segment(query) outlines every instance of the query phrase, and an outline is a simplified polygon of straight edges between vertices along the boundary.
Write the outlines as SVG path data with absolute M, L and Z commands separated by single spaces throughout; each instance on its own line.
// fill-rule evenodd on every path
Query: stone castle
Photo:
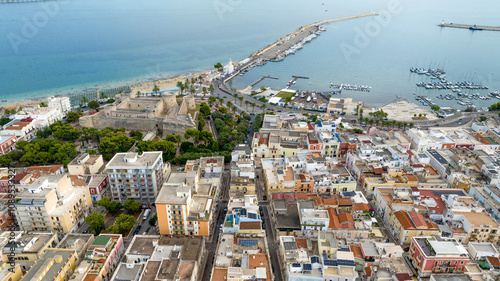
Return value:
M 161 97 L 137 97 L 133 91 L 129 96 L 125 97 L 111 105 L 105 106 L 96 114 L 80 118 L 80 126 L 100 128 L 111 127 L 119 128 L 124 127 L 128 130 L 149 131 L 153 131 L 160 135 L 173 134 L 183 134 L 189 128 L 196 128 L 196 124 L 188 111 L 196 108 L 194 96 L 185 96 L 181 99 L 177 99 L 175 92 L 169 92 L 163 93 Z

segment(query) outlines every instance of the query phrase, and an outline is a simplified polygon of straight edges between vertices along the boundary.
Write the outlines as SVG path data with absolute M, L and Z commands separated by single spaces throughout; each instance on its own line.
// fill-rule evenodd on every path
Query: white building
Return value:
M 107 172 L 109 176 L 110 188 L 112 195 L 112 200 L 124 202 L 127 198 L 132 198 L 143 204 L 143 206 L 149 206 L 154 203 L 159 191 L 165 180 L 164 175 L 164 167 L 162 154 L 159 150 L 154 152 L 144 152 L 141 156 L 137 153 L 117 153 L 110 161 L 106 167 Z
M 230 58 L 228 64 L 223 67 L 223 74 L 226 75 L 232 74 L 234 72 L 235 68 L 231 59 Z
M 54 108 L 58 109 L 65 115 L 71 110 L 71 106 L 70 99 L 69 97 L 49 97 L 48 100 L 48 107 L 50 108 Z

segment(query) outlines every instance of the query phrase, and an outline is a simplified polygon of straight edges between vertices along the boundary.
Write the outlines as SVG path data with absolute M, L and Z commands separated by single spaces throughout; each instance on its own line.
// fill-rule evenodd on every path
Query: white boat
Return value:
M 308 96 L 306 101 L 309 102 L 311 101 L 311 96 Z

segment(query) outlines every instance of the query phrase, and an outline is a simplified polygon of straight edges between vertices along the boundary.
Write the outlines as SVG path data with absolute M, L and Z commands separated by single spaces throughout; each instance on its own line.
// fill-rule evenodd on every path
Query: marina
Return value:
M 290 80 L 285 88 L 285 89 L 289 89 L 289 87 L 296 83 L 296 80 L 299 79 L 309 79 L 308 77 L 298 76 L 292 76 L 293 78 L 294 79 Z
M 420 75 L 424 75 L 428 76 L 432 79 L 438 80 L 437 81 L 421 82 L 417 82 L 416 85 L 425 89 L 452 90 L 452 92 L 459 92 L 464 89 L 475 90 L 486 90 L 489 88 L 486 86 L 473 83 L 475 82 L 467 81 L 458 82 L 454 83 L 449 81 L 445 78 L 445 71 L 442 69 L 430 69 L 426 70 L 422 68 L 414 68 L 410 68 L 410 72 Z

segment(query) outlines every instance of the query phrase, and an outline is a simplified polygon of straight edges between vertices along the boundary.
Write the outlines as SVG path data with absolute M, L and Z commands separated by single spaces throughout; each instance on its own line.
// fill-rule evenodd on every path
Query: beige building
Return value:
M 29 234 L 23 231 L 18 231 L 12 232 L 8 231 L 1 234 L 0 238 L 1 260 L 3 262 L 13 262 L 20 266 L 22 271 L 26 271 L 44 254 L 47 249 L 55 247 L 59 241 L 56 233 L 45 233 Z M 14 252 L 14 256 L 10 255 Z
M 80 118 L 80 126 L 93 127 L 100 129 L 110 126 L 117 128 L 124 127 L 128 130 L 151 131 L 161 134 L 179 134 L 184 133 L 187 128 L 196 128 L 196 124 L 188 111 L 196 108 L 195 99 L 190 96 L 186 96 L 181 99 L 176 99 L 176 92 L 166 92 L 160 97 L 136 97 L 136 93 L 131 93 L 129 97 L 126 97 L 119 103 L 106 106 L 98 113 Z
M 16 196 L 16 215 L 20 229 L 27 231 L 44 231 L 69 232 L 83 223 L 86 216 L 90 214 L 92 205 L 92 200 L 90 194 L 89 189 L 85 187 L 72 187 L 69 175 L 51 175 L 41 177 Z
M 76 266 L 78 258 L 75 250 L 67 249 L 48 249 L 45 253 L 26 274 L 22 280 L 25 281 L 46 281 L 69 280 Z
M 67 167 L 70 175 L 74 175 L 95 174 L 101 172 L 104 167 L 104 164 L 102 155 L 89 155 L 87 152 L 78 156 L 69 163 Z
M 16 265 L 12 267 L 12 266 L 6 263 L 3 263 L 0 267 L 0 281 L 16 281 L 20 280 L 23 276 L 23 274 L 21 268 L 19 264 L 14 264 Z
M 206 236 L 210 236 L 210 226 L 213 220 L 215 201 L 218 195 L 221 178 L 224 167 L 224 157 L 219 156 L 217 157 L 203 157 L 198 161 L 189 161 L 186 164 L 185 172 L 177 172 L 171 173 L 169 179 L 163 186 L 156 199 L 156 205 L 159 231 L 161 235 L 183 235 Z

